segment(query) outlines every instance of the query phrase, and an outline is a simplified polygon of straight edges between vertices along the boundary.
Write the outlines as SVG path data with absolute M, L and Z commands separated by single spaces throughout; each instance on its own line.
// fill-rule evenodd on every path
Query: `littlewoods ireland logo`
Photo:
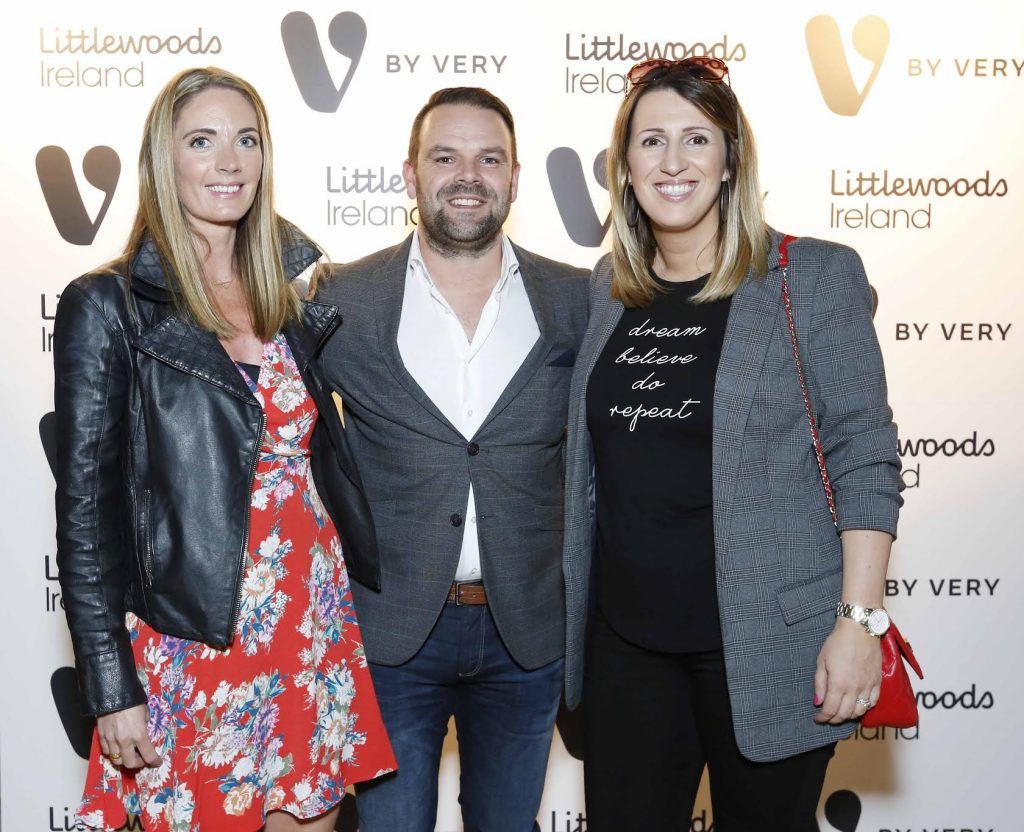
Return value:
M 568 147 L 557 147 L 549 153 L 546 165 L 550 186 L 562 223 L 572 241 L 578 245 L 588 247 L 600 247 L 610 225 L 610 215 L 602 222 L 599 218 L 590 195 L 582 162 L 576 151 Z M 602 150 L 594 159 L 593 172 L 595 180 L 607 191 L 606 166 L 607 150 Z
M 820 15 L 811 19 L 806 26 L 805 34 L 809 55 L 820 90 L 827 106 L 836 114 L 854 117 L 859 111 L 877 77 L 889 45 L 889 27 L 881 17 L 867 16 L 860 19 L 853 29 L 853 46 L 860 56 L 872 62 L 872 70 L 862 89 L 858 90 L 852 76 L 838 25 L 830 15 Z
M 361 59 L 367 36 L 366 24 L 358 14 L 348 11 L 337 14 L 331 21 L 328 28 L 328 40 L 335 51 L 349 60 L 349 67 L 339 87 L 335 84 L 323 52 L 315 23 L 312 17 L 304 12 L 295 11 L 286 15 L 281 22 L 281 35 L 287 59 L 296 83 L 305 102 L 311 109 L 325 113 L 336 112 L 350 84 Z
M 121 166 L 118 154 L 111 148 L 103 145 L 91 148 L 83 157 L 82 170 L 87 182 L 104 193 L 104 199 L 95 219 L 89 218 L 70 159 L 64 148 L 50 145 L 38 151 L 35 162 L 37 174 L 41 189 L 55 226 L 63 239 L 75 245 L 90 245 L 95 238 L 109 208 L 119 180 Z

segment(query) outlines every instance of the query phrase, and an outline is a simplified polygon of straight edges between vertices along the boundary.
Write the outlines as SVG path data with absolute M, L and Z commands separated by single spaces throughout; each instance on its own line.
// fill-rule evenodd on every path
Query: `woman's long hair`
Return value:
M 263 158 L 261 174 L 254 201 L 237 226 L 234 257 L 246 297 L 255 335 L 265 341 L 275 336 L 287 321 L 297 319 L 301 311 L 298 297 L 290 287 L 283 270 L 281 254 L 282 237 L 294 235 L 295 229 L 274 211 L 272 146 L 265 105 L 255 89 L 242 78 L 217 67 L 186 69 L 171 79 L 157 96 L 147 116 L 139 159 L 139 206 L 123 255 L 130 262 L 148 236 L 155 242 L 169 286 L 180 309 L 190 315 L 201 328 L 214 332 L 218 337 L 229 337 L 235 332 L 207 294 L 203 277 L 203 262 L 208 251 L 208 243 L 190 224 L 178 195 L 173 160 L 173 128 L 183 106 L 202 91 L 211 88 L 231 89 L 242 95 L 254 109 Z M 196 244 L 207 248 L 206 252 L 199 251 Z
M 720 221 L 711 276 L 704 288 L 693 298 L 694 302 L 706 302 L 728 297 L 735 293 L 749 272 L 762 276 L 767 270 L 768 229 L 764 219 L 754 139 L 749 123 L 729 85 L 702 80 L 698 75 L 683 69 L 672 69 L 657 79 L 634 86 L 623 101 L 617 115 L 607 158 L 607 178 L 610 192 L 613 235 L 613 267 L 612 294 L 628 307 L 646 306 L 659 289 L 651 272 L 657 245 L 649 220 L 631 194 L 632 208 L 625 205 L 628 177 L 627 156 L 634 112 L 640 99 L 654 90 L 665 89 L 672 90 L 699 109 L 725 135 L 728 181 L 723 182 L 719 199 Z M 627 220 L 628 210 L 640 214 L 633 228 Z

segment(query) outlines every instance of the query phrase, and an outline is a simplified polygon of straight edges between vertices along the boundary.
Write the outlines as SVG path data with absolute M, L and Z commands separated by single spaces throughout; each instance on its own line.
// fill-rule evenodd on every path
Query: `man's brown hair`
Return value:
M 514 122 L 511 112 L 504 102 L 488 90 L 478 87 L 452 87 L 435 91 L 415 117 L 411 131 L 408 153 L 408 161 L 415 166 L 418 155 L 423 121 L 432 110 L 442 105 L 465 105 L 496 112 L 502 119 L 509 131 L 511 138 L 511 164 L 517 164 L 517 149 Z

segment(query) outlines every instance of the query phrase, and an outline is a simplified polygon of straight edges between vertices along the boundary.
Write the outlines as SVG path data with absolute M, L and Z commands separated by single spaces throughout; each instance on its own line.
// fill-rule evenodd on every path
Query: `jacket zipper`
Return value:
M 153 587 L 154 560 L 151 525 L 151 489 L 146 489 L 144 493 L 143 520 L 143 535 L 145 547 L 144 554 L 144 561 L 147 587 Z
M 230 645 L 233 641 L 242 598 L 242 581 L 249 538 L 251 506 L 247 504 L 245 514 L 244 527 L 242 543 L 238 558 L 238 564 L 236 572 L 236 579 L 237 595 L 227 637 L 226 644 Z M 260 422 L 256 445 L 251 458 L 248 481 L 249 485 L 250 503 L 252 486 L 267 419 L 265 412 L 261 410 Z

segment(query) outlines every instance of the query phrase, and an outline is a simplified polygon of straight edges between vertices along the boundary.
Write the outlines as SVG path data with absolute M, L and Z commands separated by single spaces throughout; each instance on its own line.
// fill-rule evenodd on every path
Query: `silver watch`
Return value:
M 890 618 L 885 609 L 881 607 L 872 609 L 839 601 L 836 608 L 836 616 L 850 619 L 864 627 L 868 634 L 879 638 L 885 634 L 890 625 Z

